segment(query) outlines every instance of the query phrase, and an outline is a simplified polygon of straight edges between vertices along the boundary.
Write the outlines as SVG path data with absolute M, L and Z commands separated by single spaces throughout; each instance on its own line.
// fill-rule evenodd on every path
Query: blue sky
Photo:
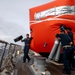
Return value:
M 0 40 L 5 40 L 9 42 L 14 42 L 13 39 L 18 36 L 20 35 L 24 35 L 22 36 L 25 37 L 25 34 L 28 33 L 29 33 L 29 8 L 30 8 L 40 5 L 47 3 L 53 0 L 0 0 Z M 21 42 L 18 42 L 18 44 L 21 44 Z

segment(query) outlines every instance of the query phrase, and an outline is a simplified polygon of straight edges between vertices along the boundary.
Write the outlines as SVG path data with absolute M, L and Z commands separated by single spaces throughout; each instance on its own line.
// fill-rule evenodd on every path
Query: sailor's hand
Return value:
M 70 45 L 73 45 L 73 42 L 70 42 Z
M 22 42 L 23 42 L 22 38 L 21 41 Z

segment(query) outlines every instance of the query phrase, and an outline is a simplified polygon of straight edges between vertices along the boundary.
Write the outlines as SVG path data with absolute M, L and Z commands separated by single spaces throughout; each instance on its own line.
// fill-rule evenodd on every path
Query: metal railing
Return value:
M 8 42 L 0 40 L 0 72 L 1 72 L 5 69 L 7 64 L 6 63 L 10 64 L 8 63 L 9 59 L 11 63 L 12 57 L 15 58 L 16 58 L 17 54 L 17 52 L 21 53 L 22 51 L 22 46 L 20 45 L 15 44 L 11 43 L 9 44 Z

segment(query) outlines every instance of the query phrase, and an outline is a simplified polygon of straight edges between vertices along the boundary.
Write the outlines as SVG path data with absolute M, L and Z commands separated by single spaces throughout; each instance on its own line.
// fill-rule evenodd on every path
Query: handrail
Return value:
M 10 52 L 11 48 L 11 46 L 14 46 L 13 54 L 16 48 L 16 46 L 23 47 L 21 45 L 13 44 L 15 43 L 10 43 L 10 45 L 8 53 Z
M 0 43 L 3 43 L 8 44 L 8 42 L 1 40 L 0 39 Z
M 9 56 L 10 52 L 12 56 L 14 53 L 15 52 L 17 52 L 18 45 L 21 49 L 22 47 L 23 46 L 12 43 L 9 44 L 8 42 L 1 40 L 0 39 L 0 43 L 5 44 L 1 57 L 0 66 L 0 70 L 1 72 L 3 67 L 4 68 L 3 66 L 2 68 L 3 60 L 4 60 L 4 56 L 6 51 L 7 46 L 9 45 L 8 53 L 7 53 Z M 13 46 L 13 49 L 11 53 L 10 50 L 11 52 L 11 47 Z M 9 57 L 8 59 L 10 60 Z M 5 65 L 5 64 L 4 63 L 4 65 Z
M 5 52 L 8 42 L 0 40 L 0 43 L 4 43 L 5 45 L 3 53 L 1 58 L 0 65 L 0 70 L 2 65 L 2 64 Z
M 17 44 L 12 43 L 9 44 L 11 45 L 22 46 Z

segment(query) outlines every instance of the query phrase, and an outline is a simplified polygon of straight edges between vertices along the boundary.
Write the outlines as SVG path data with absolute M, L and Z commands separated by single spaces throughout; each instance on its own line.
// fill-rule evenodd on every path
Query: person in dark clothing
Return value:
M 71 28 L 68 28 L 66 29 L 69 36 L 72 42 L 74 43 L 74 35 Z
M 29 34 L 26 34 L 26 38 L 24 40 L 20 40 L 25 43 L 24 50 L 24 52 L 23 63 L 27 62 L 26 61 L 27 58 L 29 63 L 30 59 L 30 56 L 29 58 L 28 53 L 30 48 L 30 44 L 32 39 L 32 37 L 29 38 Z
M 65 32 L 64 30 L 61 30 L 60 34 L 58 34 L 57 33 L 56 38 L 59 38 L 57 39 L 61 42 L 63 50 L 62 53 L 63 62 L 64 66 L 63 73 L 67 74 L 71 74 L 70 63 L 69 58 L 70 52 L 70 48 L 72 44 L 72 42 L 70 38 Z
M 74 36 L 73 38 L 74 35 L 71 28 L 67 28 L 67 32 L 70 38 L 73 43 L 71 51 L 70 60 L 71 65 L 72 69 L 75 69 L 75 65 L 74 52 Z

